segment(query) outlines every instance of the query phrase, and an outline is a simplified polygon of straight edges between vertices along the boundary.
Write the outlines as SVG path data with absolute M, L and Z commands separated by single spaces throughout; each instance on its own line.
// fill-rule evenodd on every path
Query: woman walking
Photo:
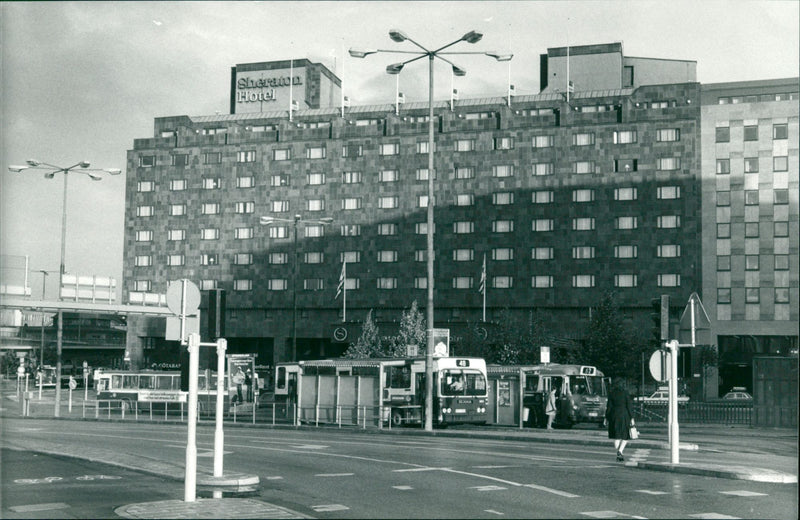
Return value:
M 624 461 L 623 453 L 628 440 L 630 439 L 630 427 L 633 419 L 631 409 L 631 399 L 622 380 L 616 380 L 613 386 L 608 399 L 607 408 L 605 417 L 608 425 L 608 434 L 610 439 L 614 439 L 614 446 L 616 450 L 617 461 Z

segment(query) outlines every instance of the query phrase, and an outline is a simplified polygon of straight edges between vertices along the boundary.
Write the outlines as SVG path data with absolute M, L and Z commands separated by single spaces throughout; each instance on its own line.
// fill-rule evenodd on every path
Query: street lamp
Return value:
M 293 303 L 292 318 L 292 361 L 297 361 L 297 329 L 296 327 L 297 321 L 296 317 L 297 311 L 297 229 L 298 223 L 308 224 L 327 225 L 332 223 L 333 219 L 328 217 L 317 219 L 302 219 L 300 214 L 296 214 L 292 219 L 267 216 L 260 217 L 260 224 L 268 226 L 280 222 L 293 224 L 293 253 L 292 276 L 292 299 Z
M 361 50 L 351 49 L 349 52 L 352 57 L 362 58 L 375 53 L 393 53 L 412 54 L 416 56 L 405 61 L 387 66 L 385 71 L 389 74 L 399 74 L 406 65 L 427 56 L 429 63 L 429 86 L 428 170 L 427 238 L 427 320 L 429 332 L 427 339 L 426 358 L 425 430 L 432 431 L 433 399 L 433 376 L 432 372 L 433 356 L 433 343 L 434 309 L 433 293 L 434 277 L 433 219 L 434 203 L 434 124 L 433 101 L 434 80 L 433 67 L 434 58 L 440 59 L 451 65 L 453 74 L 457 76 L 464 76 L 467 72 L 453 63 L 442 55 L 481 54 L 492 57 L 499 61 L 508 61 L 514 56 L 510 54 L 502 55 L 496 52 L 441 52 L 462 41 L 473 44 L 481 40 L 483 35 L 476 31 L 470 31 L 460 38 L 434 50 L 424 47 L 400 30 L 391 29 L 388 36 L 394 41 L 400 43 L 409 41 L 421 50 L 417 51 L 378 50 Z
M 17 174 L 26 171 L 44 171 L 44 178 L 53 179 L 57 173 L 64 173 L 62 209 L 60 265 L 59 276 L 59 298 L 65 272 L 65 255 L 67 211 L 67 182 L 69 173 L 79 173 L 87 176 L 94 181 L 99 181 L 103 179 L 102 173 L 113 175 L 119 175 L 122 171 L 117 168 L 108 168 L 104 169 L 90 168 L 89 161 L 82 161 L 68 167 L 64 167 L 29 159 L 26 165 L 9 165 L 8 170 Z M 63 343 L 63 311 L 58 310 L 57 339 L 56 387 L 55 404 L 55 417 L 60 417 L 61 383 L 62 349 Z
M 44 338 L 44 314 L 42 311 L 41 316 L 41 333 L 40 356 L 40 361 L 39 366 L 42 367 L 43 365 Z M 45 299 L 46 278 L 50 273 L 52 271 L 43 270 L 38 271 L 43 275 L 42 290 L 42 303 Z

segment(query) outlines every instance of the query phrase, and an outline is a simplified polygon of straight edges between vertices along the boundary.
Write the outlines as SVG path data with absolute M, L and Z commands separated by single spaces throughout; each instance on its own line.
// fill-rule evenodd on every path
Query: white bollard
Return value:
M 188 347 L 189 353 L 189 377 L 187 442 L 185 462 L 185 475 L 184 502 L 196 502 L 196 482 L 197 460 L 196 433 L 197 408 L 199 360 L 199 348 L 200 338 L 199 334 L 193 333 L 189 335 Z
M 214 444 L 214 477 L 221 477 L 223 474 L 224 434 L 223 429 L 224 399 L 223 393 L 224 389 L 225 365 L 225 354 L 227 347 L 227 341 L 221 338 L 216 341 L 217 349 L 218 364 L 217 373 L 217 391 Z

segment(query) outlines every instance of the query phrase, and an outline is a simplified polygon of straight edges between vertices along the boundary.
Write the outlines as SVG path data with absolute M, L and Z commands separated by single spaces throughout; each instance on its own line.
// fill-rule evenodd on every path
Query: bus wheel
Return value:
M 399 427 L 403 425 L 403 419 L 402 414 L 400 410 L 393 409 L 391 413 L 391 423 L 393 427 Z

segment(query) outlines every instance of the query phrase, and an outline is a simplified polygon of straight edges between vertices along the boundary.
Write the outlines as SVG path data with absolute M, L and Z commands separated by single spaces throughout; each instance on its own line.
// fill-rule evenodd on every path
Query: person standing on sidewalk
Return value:
M 609 395 L 605 417 L 608 425 L 608 435 L 610 439 L 614 439 L 614 446 L 616 450 L 616 455 L 617 461 L 624 461 L 623 453 L 626 445 L 630 437 L 630 428 L 633 418 L 631 410 L 631 399 L 626 389 L 624 381 L 620 380 L 616 380 Z
M 552 424 L 556 415 L 557 408 L 556 403 L 556 390 L 554 386 L 549 390 L 546 398 L 545 411 L 547 418 L 547 422 L 546 429 L 552 430 Z

